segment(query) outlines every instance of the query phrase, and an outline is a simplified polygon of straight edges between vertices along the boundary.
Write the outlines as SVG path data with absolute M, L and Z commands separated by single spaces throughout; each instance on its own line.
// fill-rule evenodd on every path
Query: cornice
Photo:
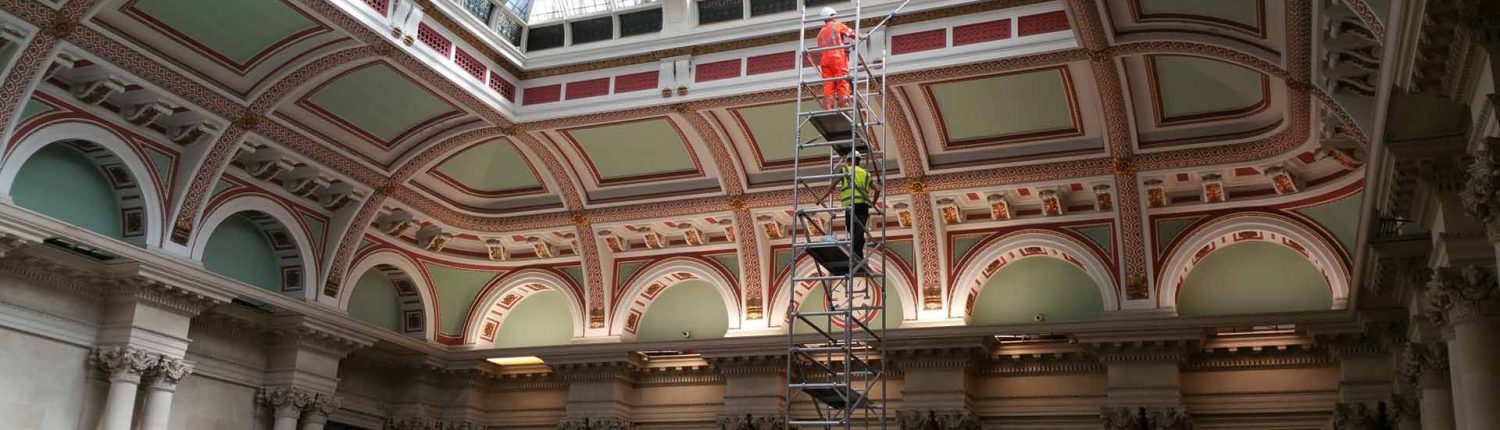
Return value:
M 1101 342 L 1087 344 L 1086 349 L 1088 354 L 1096 358 L 1103 363 L 1148 362 L 1182 362 L 1193 352 L 1199 350 L 1201 343 L 1197 340 L 1172 339 L 1174 340 L 1142 341 Z
M 975 374 L 983 376 L 1026 376 L 1059 374 L 1099 373 L 1105 370 L 1105 365 L 1095 358 L 1078 353 L 1060 353 L 1058 354 L 1043 354 L 1019 356 L 999 356 L 990 358 L 988 362 L 981 364 L 975 368 Z
M 373 338 L 353 331 L 333 328 L 301 315 L 274 317 L 264 331 L 272 342 L 288 342 L 306 348 L 342 358 L 354 351 L 374 344 Z
M 1194 354 L 1187 359 L 1184 366 L 1184 370 L 1238 370 L 1297 367 L 1324 367 L 1335 363 L 1333 356 L 1323 349 L 1313 349 L 1305 347 L 1291 347 L 1289 348 L 1246 348 L 1224 349 Z

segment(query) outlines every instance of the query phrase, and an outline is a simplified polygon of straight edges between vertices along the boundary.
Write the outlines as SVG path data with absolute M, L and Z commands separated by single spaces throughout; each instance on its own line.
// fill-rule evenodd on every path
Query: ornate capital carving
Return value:
M 340 408 L 340 401 L 337 396 L 324 394 L 316 394 L 308 402 L 305 408 L 305 413 L 308 418 L 316 420 L 325 420 Z
M 936 411 L 932 410 L 899 410 L 896 415 L 900 430 L 977 430 L 981 428 L 978 418 L 970 411 L 962 410 Z
M 1386 405 L 1382 402 L 1373 407 L 1364 403 L 1339 403 L 1335 405 L 1332 427 L 1335 430 L 1370 430 L 1394 428 L 1386 412 Z
M 1399 374 L 1406 384 L 1418 388 L 1429 388 L 1446 387 L 1450 384 L 1449 363 L 1446 345 L 1442 343 L 1432 344 L 1418 344 L 1414 343 L 1409 345 L 1404 354 Z
M 269 409 L 278 417 L 299 417 L 301 413 L 311 402 L 315 398 L 316 394 L 301 388 L 286 386 L 281 387 L 264 387 L 258 395 L 258 400 Z
M 1406 342 L 1405 333 L 1405 325 L 1399 322 L 1391 321 L 1373 321 L 1365 324 L 1363 332 L 1320 334 L 1316 336 L 1316 342 L 1326 346 L 1335 357 L 1372 356 L 1376 355 L 1384 356 L 1396 351 L 1398 347 Z
M 388 420 L 384 425 L 384 430 L 471 430 L 482 429 L 483 427 L 471 422 L 462 421 L 460 422 L 447 422 L 419 417 L 408 417 L 408 418 Z
M 559 421 L 557 428 L 559 430 L 629 430 L 633 428 L 633 423 L 626 418 L 618 417 L 603 417 L 599 418 L 567 418 Z
M 1417 395 L 1405 394 L 1393 394 L 1391 400 L 1391 406 L 1389 409 L 1391 422 L 1396 423 L 1403 421 L 1420 421 L 1420 403 Z M 1393 426 L 1386 428 L 1395 428 Z
M 195 370 L 195 363 L 182 359 L 159 356 L 155 365 L 149 369 L 146 374 L 150 388 L 174 391 L 177 383 Z
M 139 383 L 143 375 L 150 369 L 157 365 L 160 356 L 128 345 L 118 347 L 97 349 L 91 357 L 91 361 L 108 376 L 111 382 L 120 381 L 135 383 Z
M 716 421 L 718 430 L 779 430 L 785 428 L 785 418 L 781 415 L 726 415 L 718 417 Z
M 1500 296 L 1492 269 L 1471 265 L 1457 268 L 1443 267 L 1434 269 L 1431 280 L 1426 291 L 1427 315 L 1431 321 L 1442 327 L 1451 327 L 1452 323 L 1460 322 L 1491 313 L 1496 309 Z
M 1139 407 L 1118 406 L 1102 408 L 1101 415 L 1104 430 L 1136 430 L 1140 429 L 1163 430 L 1187 430 L 1191 428 L 1191 423 L 1185 408 L 1157 406 L 1153 407 Z

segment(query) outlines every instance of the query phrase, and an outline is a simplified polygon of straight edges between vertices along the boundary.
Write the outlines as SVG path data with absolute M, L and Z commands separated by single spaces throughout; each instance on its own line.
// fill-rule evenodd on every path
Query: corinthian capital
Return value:
M 633 427 L 633 423 L 627 419 L 620 417 L 602 417 L 598 418 L 568 418 L 559 421 L 557 428 L 559 430 L 629 430 Z
M 717 422 L 717 430 L 778 430 L 786 427 L 784 417 L 780 415 L 754 415 L 746 414 L 744 415 L 726 415 L 718 417 Z
M 977 417 L 969 411 L 959 410 L 941 411 L 925 410 L 902 410 L 897 412 L 897 419 L 901 430 L 977 430 L 981 428 Z
M 278 415 L 285 415 L 296 416 L 311 403 L 315 397 L 313 393 L 296 387 L 266 387 L 260 392 L 259 399 L 269 410 Z
M 158 362 L 160 356 L 129 346 L 121 346 L 96 350 L 91 359 L 108 376 L 111 381 L 120 380 L 136 383 L 140 382 L 141 377 Z
M 174 390 L 179 381 L 192 373 L 195 368 L 194 362 L 176 358 L 160 357 L 152 368 L 147 373 L 151 386 L 157 388 L 162 388 L 170 390 Z
M 1470 216 L 1482 222 L 1486 226 L 1494 225 L 1500 216 L 1500 161 L 1487 144 L 1481 144 L 1469 153 L 1474 158 L 1468 169 L 1469 176 L 1464 189 L 1459 195 L 1466 213 Z
M 1472 265 L 1458 268 L 1444 267 L 1435 269 L 1426 293 L 1427 315 L 1436 324 L 1446 327 L 1456 322 L 1461 322 L 1494 311 L 1500 298 L 1495 277 L 1490 269 Z
M 1428 344 L 1422 344 L 1412 343 L 1405 352 L 1400 373 L 1406 383 L 1414 387 L 1446 387 L 1450 381 L 1448 356 L 1446 347 L 1444 343 Z
M 1186 430 L 1191 428 L 1191 422 L 1185 408 L 1181 407 L 1136 407 L 1119 406 L 1115 407 L 1105 407 L 1101 412 L 1101 417 L 1104 423 L 1103 428 L 1107 430 L 1135 430 L 1139 429 L 1162 430 Z

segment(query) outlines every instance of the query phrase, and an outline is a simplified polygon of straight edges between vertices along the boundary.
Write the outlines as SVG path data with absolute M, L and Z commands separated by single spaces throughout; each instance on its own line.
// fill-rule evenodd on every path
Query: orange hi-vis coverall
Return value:
M 821 52 L 820 61 L 820 71 L 823 78 L 834 78 L 847 76 L 849 71 L 849 63 L 847 49 L 834 49 Z M 822 48 L 841 45 L 855 36 L 852 29 L 843 23 L 833 19 L 827 19 L 825 25 L 820 31 L 817 39 L 818 47 Z M 845 80 L 823 82 L 824 96 L 823 104 L 825 109 L 832 109 L 836 106 L 841 107 L 848 106 L 851 93 L 850 82 Z

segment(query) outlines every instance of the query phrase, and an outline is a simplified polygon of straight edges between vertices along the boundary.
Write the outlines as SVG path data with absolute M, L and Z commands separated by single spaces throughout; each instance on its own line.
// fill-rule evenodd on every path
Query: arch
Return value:
M 802 282 L 795 289 L 783 287 L 790 283 L 793 276 L 816 276 L 819 268 L 811 258 L 804 255 L 796 263 L 793 270 L 789 270 L 783 275 L 777 278 L 775 285 L 780 286 L 772 297 L 768 323 L 772 327 L 787 327 L 788 308 L 794 299 L 800 305 L 804 297 L 818 285 L 812 282 Z M 895 291 L 901 302 L 901 322 L 913 321 L 918 318 L 920 302 L 915 295 L 906 267 L 900 263 L 898 259 L 883 254 L 873 254 L 868 257 L 870 261 L 869 267 L 878 274 L 881 268 L 894 268 L 892 275 L 886 277 L 886 292 Z M 873 320 L 876 315 L 866 315 L 865 321 Z
M 1195 266 L 1210 254 L 1226 246 L 1247 241 L 1266 241 L 1286 247 L 1306 257 L 1323 275 L 1328 282 L 1334 309 L 1345 309 L 1349 292 L 1348 267 L 1342 256 L 1330 242 L 1317 232 L 1298 222 L 1284 216 L 1264 212 L 1234 214 L 1208 221 L 1188 232 L 1180 242 L 1170 250 L 1170 256 L 1156 280 L 1158 294 L 1156 298 L 1159 307 L 1175 309 L 1182 284 Z
M 126 242 L 145 247 L 160 247 L 162 237 L 163 205 L 155 177 L 137 152 L 123 137 L 104 127 L 87 122 L 71 121 L 45 126 L 29 134 L 11 149 L 0 166 L 0 194 L 11 195 L 17 176 L 24 165 L 39 151 L 55 143 L 65 143 L 87 156 L 102 170 L 114 189 L 119 200 L 122 219 L 121 235 Z
M 243 195 L 228 200 L 212 210 L 198 230 L 208 234 L 197 234 L 190 248 L 190 258 L 201 262 L 209 241 L 219 226 L 231 216 L 243 214 L 261 230 L 280 258 L 282 274 L 281 293 L 305 299 L 312 299 L 315 288 L 311 288 L 307 280 L 308 275 L 318 273 L 311 256 L 315 255 L 313 246 L 302 225 L 292 211 L 277 201 L 258 195 Z
M 740 329 L 743 316 L 739 301 L 739 294 L 729 276 L 719 269 L 699 259 L 688 257 L 672 257 L 654 262 L 644 268 L 633 277 L 621 295 L 615 297 L 616 307 L 609 330 L 610 334 L 632 339 L 644 313 L 660 293 L 683 281 L 700 280 L 708 282 L 719 292 L 728 317 L 728 330 Z
M 383 249 L 362 256 L 351 265 L 350 276 L 344 276 L 344 286 L 339 290 L 338 307 L 347 313 L 356 284 L 361 277 L 370 270 L 377 270 L 389 277 L 400 300 L 402 334 L 428 340 L 434 339 L 436 327 L 435 290 L 428 277 L 417 262 L 401 252 L 390 249 Z M 417 321 L 408 320 L 413 312 L 417 313 Z
M 527 298 L 540 292 L 553 291 L 563 294 L 567 298 L 574 339 L 582 337 L 587 323 L 584 316 L 584 304 L 577 288 L 556 273 L 540 269 L 526 269 L 506 274 L 495 280 L 480 293 L 469 311 L 464 328 L 463 343 L 471 345 L 483 343 L 493 345 L 496 339 L 495 335 L 504 324 L 512 309 L 519 305 Z
M 1020 258 L 1037 257 L 1057 258 L 1069 262 L 1082 270 L 1094 281 L 1100 292 L 1105 311 L 1120 309 L 1119 296 L 1111 268 L 1084 244 L 1076 239 L 1056 232 L 1046 230 L 1028 229 L 988 238 L 978 246 L 980 250 L 961 263 L 953 289 L 948 298 L 949 317 L 962 317 L 967 321 L 972 313 L 972 307 L 985 283 L 1006 265 Z

